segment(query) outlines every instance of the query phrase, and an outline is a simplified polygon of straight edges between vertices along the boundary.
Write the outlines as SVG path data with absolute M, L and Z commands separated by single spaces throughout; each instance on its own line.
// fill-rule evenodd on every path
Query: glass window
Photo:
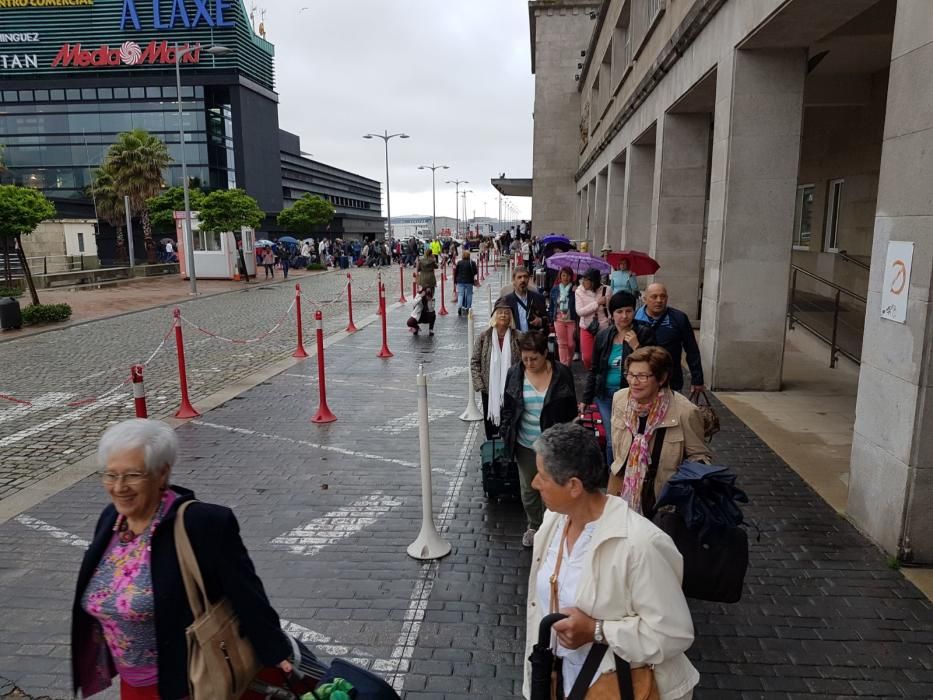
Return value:
M 35 90 L 35 101 L 49 101 L 49 90 Z
M 161 89 L 156 86 L 152 86 L 145 89 L 147 99 L 148 98 L 154 98 L 156 99 L 161 98 Z
M 844 183 L 844 179 L 838 179 L 829 181 L 827 201 L 825 236 L 824 240 L 825 252 L 838 252 L 839 248 L 839 224 L 841 216 L 841 212 Z
M 102 100 L 109 100 L 113 98 L 113 90 L 110 88 L 98 88 L 97 92 L 98 94 L 98 98 Z
M 813 185 L 802 185 L 797 188 L 797 193 L 795 211 L 793 246 L 798 249 L 809 250 L 812 228 L 812 212 L 815 188 Z
M 76 89 L 66 89 L 66 99 L 71 102 L 72 101 L 77 101 L 81 99 L 81 94 L 80 90 Z
M 125 112 L 118 112 L 116 113 L 104 113 L 100 114 L 100 129 L 103 132 L 116 133 L 132 130 L 132 119 L 130 114 Z
M 194 234 L 194 251 L 206 251 L 208 252 L 221 250 L 221 233 L 217 232 L 211 233 L 196 231 Z
M 93 101 L 97 99 L 96 91 L 92 88 L 85 88 L 81 90 L 81 98 L 84 100 L 88 100 Z
M 17 91 L 3 91 L 3 101 L 9 103 L 18 102 L 17 95 Z
M 195 92 L 192 86 L 187 85 L 183 85 L 181 89 L 181 93 L 183 98 L 191 98 L 195 96 Z
M 147 131 L 154 132 L 161 132 L 165 130 L 165 124 L 164 113 L 160 112 L 136 112 L 132 114 L 132 120 L 133 128 L 141 128 Z
M 33 90 L 19 90 L 19 100 L 22 102 L 33 102 L 34 100 Z
M 174 86 L 167 86 L 162 88 L 163 97 L 170 99 L 177 99 L 177 88 Z
M 204 95 L 204 90 L 203 86 L 197 85 L 199 86 L 195 86 L 194 91 L 195 97 L 202 99 L 203 99 Z
M 136 99 L 140 99 L 145 98 L 145 89 L 141 87 L 134 87 L 130 88 L 130 98 Z
M 126 88 L 114 88 L 114 99 L 129 99 L 129 90 Z
M 85 247 L 84 232 L 77 232 L 78 252 L 83 254 L 85 251 Z
M 50 92 L 50 97 L 52 101 L 65 101 L 65 91 L 62 89 L 52 89 Z

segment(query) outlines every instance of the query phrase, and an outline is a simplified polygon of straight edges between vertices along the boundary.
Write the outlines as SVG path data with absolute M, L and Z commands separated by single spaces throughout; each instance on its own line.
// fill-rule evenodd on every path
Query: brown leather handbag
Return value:
M 711 441 L 712 437 L 720 431 L 720 420 L 705 391 L 699 391 L 693 390 L 688 398 L 700 411 L 704 427 L 704 437 L 707 442 Z
M 190 700 L 235 700 L 243 694 L 260 669 L 252 646 L 248 640 L 241 636 L 239 620 L 230 603 L 225 597 L 214 604 L 208 600 L 202 575 L 184 524 L 184 512 L 195 501 L 187 501 L 177 511 L 174 532 L 178 561 L 188 600 L 195 620 L 186 630 L 188 654 L 188 675 Z

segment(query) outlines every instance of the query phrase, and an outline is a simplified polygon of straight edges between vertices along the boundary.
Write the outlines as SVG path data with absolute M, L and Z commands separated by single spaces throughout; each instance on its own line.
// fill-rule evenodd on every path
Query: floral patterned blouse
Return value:
M 178 495 L 169 488 L 163 496 L 158 509 L 148 529 L 126 544 L 120 541 L 120 530 L 126 516 L 118 516 L 111 541 L 86 590 L 82 602 L 83 608 L 100 623 L 108 647 L 121 679 L 133 687 L 155 686 L 158 681 L 157 654 L 151 569 L 151 537 Z

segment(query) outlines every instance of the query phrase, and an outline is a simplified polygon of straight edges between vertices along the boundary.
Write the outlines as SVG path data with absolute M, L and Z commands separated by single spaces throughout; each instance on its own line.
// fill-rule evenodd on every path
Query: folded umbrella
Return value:
M 735 527 L 743 523 L 744 517 L 737 503 L 748 503 L 748 497 L 744 491 L 735 486 L 736 475 L 723 466 L 691 462 L 685 462 L 679 466 L 677 471 L 665 486 L 656 504 L 658 509 L 664 506 L 673 506 L 684 521 L 688 529 L 697 533 L 701 541 L 711 532 Z
M 555 657 L 551 648 L 551 628 L 553 624 L 567 617 L 566 615 L 559 613 L 553 613 L 544 617 L 540 622 L 538 640 L 534 645 L 528 660 L 531 664 L 530 689 L 530 700 L 551 700 L 552 696 L 551 692 L 553 681 L 552 673 L 554 669 Z M 562 696 L 562 689 L 558 696 Z
M 571 251 L 552 255 L 546 261 L 546 266 L 551 269 L 558 270 L 564 267 L 568 267 L 578 275 L 583 273 L 590 268 L 596 268 L 602 274 L 607 274 L 611 272 L 612 268 L 608 262 L 600 258 L 584 252 Z

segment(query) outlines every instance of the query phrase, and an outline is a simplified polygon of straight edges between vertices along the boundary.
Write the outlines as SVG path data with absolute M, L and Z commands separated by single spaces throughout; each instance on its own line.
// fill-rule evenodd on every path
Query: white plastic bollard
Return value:
M 468 382 L 467 405 L 466 410 L 458 417 L 464 421 L 478 421 L 483 419 L 483 415 L 476 405 L 475 394 L 472 377 L 472 372 L 468 371 Z M 474 329 L 473 312 L 469 309 L 468 314 L 467 345 L 467 367 L 469 368 L 472 356 L 474 341 Z
M 430 453 L 428 400 L 427 395 L 427 379 L 422 364 L 417 375 L 419 428 L 423 515 L 421 529 L 417 538 L 407 549 L 408 555 L 414 559 L 423 560 L 438 559 L 450 553 L 451 545 L 441 537 L 435 525 L 433 515 L 433 494 Z

